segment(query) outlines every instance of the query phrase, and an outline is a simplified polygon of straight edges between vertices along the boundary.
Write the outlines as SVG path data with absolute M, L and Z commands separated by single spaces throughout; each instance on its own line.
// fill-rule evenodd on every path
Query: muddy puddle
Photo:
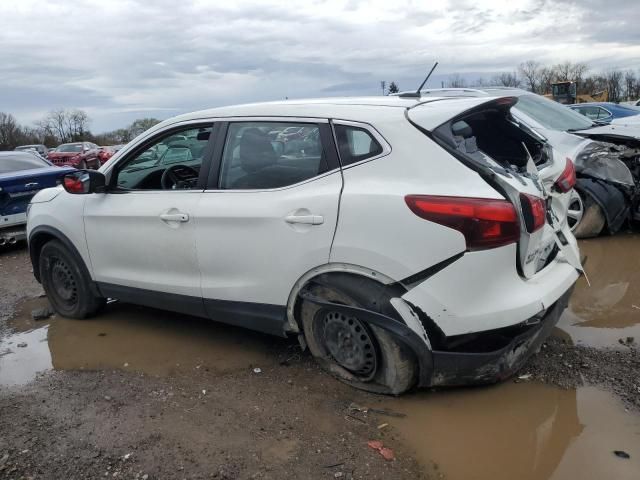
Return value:
M 574 343 L 596 346 L 616 346 L 620 338 L 634 337 L 636 342 L 640 342 L 640 234 L 621 234 L 613 237 L 603 237 L 579 242 L 582 255 L 587 257 L 585 269 L 589 278 L 590 287 L 584 277 L 578 280 L 568 308 L 560 319 L 558 327 L 569 335 Z
M 466 480 L 479 479 L 495 480 L 598 479 L 637 480 L 640 476 L 640 416 L 626 411 L 618 401 L 607 393 L 592 387 L 586 387 L 575 390 L 565 390 L 541 384 L 509 382 L 492 387 L 420 393 L 399 398 L 386 404 L 390 409 L 407 414 L 406 418 L 391 418 L 387 420 L 403 442 L 415 452 L 417 458 L 428 470 L 449 480 Z M 615 449 L 629 453 L 630 459 L 621 459 L 614 454 Z
M 0 385 L 19 385 L 31 381 L 37 373 L 51 369 L 77 370 L 122 369 L 156 375 L 168 375 L 202 369 L 224 373 L 244 369 L 274 365 L 278 360 L 278 353 L 284 351 L 289 344 L 284 340 L 200 319 L 147 308 L 111 302 L 100 316 L 87 320 L 71 320 L 55 316 L 47 321 L 33 321 L 30 311 L 47 305 L 46 297 L 26 301 L 18 307 L 16 316 L 8 322 L 12 332 L 0 340 Z

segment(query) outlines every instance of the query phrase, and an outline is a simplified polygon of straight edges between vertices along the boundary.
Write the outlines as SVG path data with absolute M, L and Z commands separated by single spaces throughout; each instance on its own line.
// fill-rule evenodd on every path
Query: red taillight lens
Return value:
M 71 193 L 84 193 L 84 185 L 82 181 L 78 179 L 71 176 L 66 176 L 63 180 L 64 184 L 64 188 Z
M 520 195 L 522 209 L 526 227 L 529 233 L 533 233 L 544 226 L 546 219 L 546 203 L 542 198 L 522 193 Z
M 559 177 L 554 184 L 555 189 L 560 192 L 565 193 L 570 191 L 574 186 L 576 182 L 576 174 L 574 165 L 572 161 L 568 158 L 566 158 L 566 165 L 562 173 Z
M 468 250 L 480 250 L 493 248 L 516 242 L 520 239 L 519 221 L 515 208 L 509 201 L 505 200 L 478 198 L 419 195 L 407 195 L 405 200 L 409 208 L 419 217 L 460 231 L 464 236 Z

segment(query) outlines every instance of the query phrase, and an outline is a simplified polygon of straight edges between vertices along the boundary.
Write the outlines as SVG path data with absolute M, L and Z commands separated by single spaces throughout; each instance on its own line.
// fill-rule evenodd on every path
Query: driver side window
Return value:
M 136 151 L 118 166 L 113 183 L 120 189 L 135 190 L 183 190 L 196 189 L 200 169 L 212 129 L 211 125 L 195 127 L 190 127 L 183 130 L 174 130 L 157 138 L 140 150 Z

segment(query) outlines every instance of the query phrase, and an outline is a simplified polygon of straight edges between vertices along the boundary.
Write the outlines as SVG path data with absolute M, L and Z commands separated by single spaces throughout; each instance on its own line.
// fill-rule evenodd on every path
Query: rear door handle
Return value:
M 171 222 L 169 221 L 178 222 L 188 222 L 189 220 L 189 215 L 185 213 L 165 213 L 160 215 L 160 219 L 166 222 Z
M 289 215 L 284 218 L 287 223 L 294 224 L 320 225 L 324 223 L 324 218 L 320 215 Z
M 34 188 L 39 186 L 39 183 L 37 182 L 31 182 L 33 183 L 29 183 L 25 184 L 25 188 Z

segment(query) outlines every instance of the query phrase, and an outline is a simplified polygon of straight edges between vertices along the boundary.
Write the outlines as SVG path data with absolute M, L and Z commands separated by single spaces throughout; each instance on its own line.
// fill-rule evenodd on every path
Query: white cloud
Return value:
M 452 72 L 481 74 L 514 69 L 521 61 L 531 59 L 551 63 L 568 60 L 589 62 L 593 69 L 640 68 L 640 34 L 634 21 L 640 16 L 638 0 L 618 0 L 616 8 L 601 8 L 596 0 L 581 1 L 549 0 L 475 2 L 451 0 L 441 2 L 336 0 L 300 2 L 247 0 L 230 2 L 154 0 L 62 0 L 58 2 L 25 0 L 0 3 L 0 66 L 0 106 L 25 121 L 33 121 L 46 110 L 59 107 L 84 108 L 92 115 L 94 131 L 117 127 L 144 111 L 163 117 L 179 112 L 237 102 L 333 94 L 377 94 L 380 79 L 415 84 L 437 58 L 440 76 Z

